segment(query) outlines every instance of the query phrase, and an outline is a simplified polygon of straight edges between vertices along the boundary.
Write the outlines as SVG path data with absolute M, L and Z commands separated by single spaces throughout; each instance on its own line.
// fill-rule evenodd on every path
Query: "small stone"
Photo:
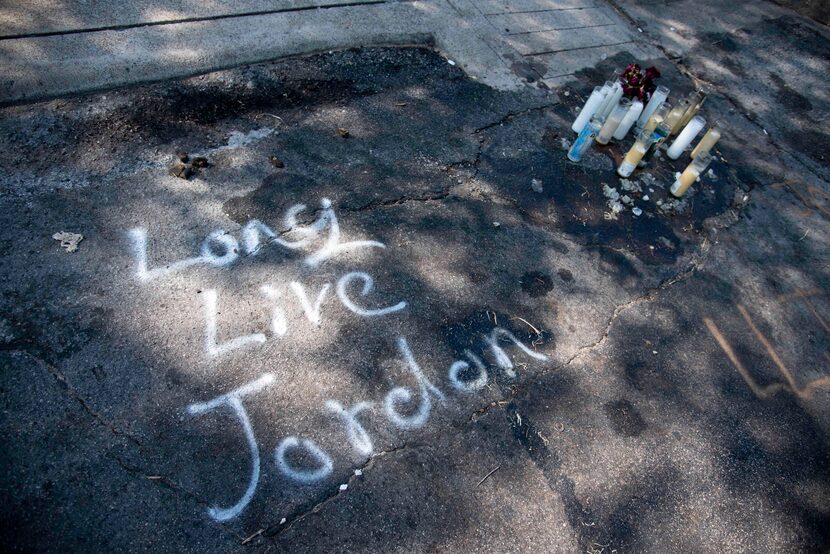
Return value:
M 347 138 L 350 137 L 350 133 L 348 129 L 342 127 L 338 127 L 337 130 L 338 135 L 343 138 Z
M 355 468 L 354 473 L 356 476 L 361 476 L 363 473 L 361 469 L 356 469 Z
M 275 156 L 270 156 L 269 160 L 272 165 L 277 168 L 284 168 L 284 163 L 279 157 Z
M 188 179 L 193 173 L 192 168 L 180 162 L 178 162 L 172 165 L 170 169 L 170 174 L 175 177 L 183 179 Z
M 493 227 L 498 228 L 501 226 L 500 222 L 496 222 L 498 221 L 492 223 Z
M 631 198 L 627 195 L 623 195 L 620 199 L 621 202 L 625 204 L 629 204 L 633 202 Z
M 635 216 L 639 216 L 644 212 L 639 207 L 635 207 L 633 209 L 632 207 L 632 212 Z
M 187 162 L 189 158 L 189 156 L 187 152 L 183 151 L 178 151 L 176 154 L 177 158 L 182 162 Z
M 653 355 L 657 355 L 659 353 L 655 350 L 653 350 L 652 353 Z
M 342 493 L 342 491 L 346 491 L 348 488 L 348 484 L 344 484 L 346 483 L 339 485 L 339 489 Z
M 456 62 L 450 59 L 447 60 L 447 61 L 449 65 L 454 66 L 456 65 Z
M 541 193 L 543 192 L 543 188 L 542 181 L 534 178 L 531 181 L 531 187 L 533 191 L 537 193 Z
M 563 95 L 566 97 L 568 97 L 570 94 L 570 92 L 568 91 L 564 91 Z
M 62 231 L 54 234 L 52 238 L 61 242 L 60 246 L 70 253 L 74 252 L 78 250 L 78 244 L 85 238 L 80 234 Z
M 209 163 L 206 157 L 198 156 L 200 157 L 194 157 L 192 161 L 192 166 L 197 168 L 201 168 L 208 167 Z
M 644 195 L 641 200 L 648 201 L 650 197 L 648 195 Z
M 280 525 L 285 524 L 287 520 L 286 519 L 284 516 L 280 521 Z

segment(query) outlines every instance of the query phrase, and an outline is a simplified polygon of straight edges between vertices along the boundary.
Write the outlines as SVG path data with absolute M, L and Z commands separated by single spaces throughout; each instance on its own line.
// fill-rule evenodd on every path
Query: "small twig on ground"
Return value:
M 805 231 L 804 235 L 798 240 L 799 242 L 803 240 L 807 235 L 809 233 L 809 229 L 806 231 Z
M 268 113 L 263 113 L 260 115 L 264 115 L 269 116 L 275 118 L 284 124 L 284 120 L 280 117 L 276 115 Z
M 242 540 L 241 544 L 244 545 L 248 543 L 263 533 L 265 531 L 264 527 L 253 534 L 243 540 Z
M 541 335 L 541 333 L 536 327 L 531 324 L 526 320 L 520 317 L 516 316 L 510 319 L 517 319 L 523 322 L 533 329 L 533 330 L 537 335 Z
M 476 486 L 476 488 L 479 486 L 493 474 L 498 470 L 499 470 L 501 466 L 500 463 L 497 467 L 492 470 L 480 480 Z

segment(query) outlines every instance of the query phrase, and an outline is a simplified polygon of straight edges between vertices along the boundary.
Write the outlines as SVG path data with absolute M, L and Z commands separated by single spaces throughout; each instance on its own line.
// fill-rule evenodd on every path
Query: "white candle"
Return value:
M 682 131 L 674 142 L 670 147 L 667 152 L 668 157 L 674 160 L 678 159 L 683 152 L 691 143 L 704 127 L 706 123 L 705 119 L 700 116 L 695 116 Z
M 572 130 L 577 133 L 580 133 L 584 127 L 595 113 L 605 99 L 605 95 L 603 92 L 601 87 L 597 86 L 594 89 L 591 95 L 587 100 L 572 126 Z
M 623 140 L 644 109 L 643 103 L 638 100 L 634 100 L 625 116 L 624 117 L 613 136 L 614 139 L 619 140 Z
M 642 129 L 653 113 L 666 99 L 669 93 L 669 89 L 662 85 L 657 87 L 639 118 L 636 125 L 638 129 Z
M 615 107 L 600 130 L 596 138 L 596 142 L 603 145 L 608 143 L 628 111 L 630 107 L 631 101 L 627 98 L 623 98 Z
M 615 109 L 623 95 L 623 89 L 621 84 L 618 81 L 613 83 L 610 97 L 606 103 L 601 107 L 601 111 L 597 112 L 603 117 L 608 118 L 612 111 Z

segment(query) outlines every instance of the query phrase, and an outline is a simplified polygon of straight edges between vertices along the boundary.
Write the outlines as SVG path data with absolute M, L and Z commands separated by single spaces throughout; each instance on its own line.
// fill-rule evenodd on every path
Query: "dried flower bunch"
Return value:
M 653 66 L 645 69 L 644 74 L 639 64 L 633 63 L 627 66 L 621 76 L 624 96 L 631 98 L 636 98 L 643 102 L 647 101 L 656 88 L 655 79 L 659 78 L 661 74 L 657 68 Z

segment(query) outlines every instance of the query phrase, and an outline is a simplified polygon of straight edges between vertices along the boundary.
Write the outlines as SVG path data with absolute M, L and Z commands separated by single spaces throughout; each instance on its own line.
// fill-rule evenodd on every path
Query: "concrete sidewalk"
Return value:
M 514 89 L 530 81 L 543 81 L 552 88 L 580 70 L 627 49 L 637 58 L 655 57 L 656 50 L 637 42 L 637 32 L 602 0 L 512 0 L 340 1 L 270 1 L 258 0 L 208 4 L 170 0 L 160 3 L 107 4 L 93 9 L 83 2 L 29 2 L 0 9 L 0 104 L 10 104 L 199 74 L 230 67 L 295 55 L 361 46 L 384 45 L 434 45 L 469 74 L 498 89 Z

